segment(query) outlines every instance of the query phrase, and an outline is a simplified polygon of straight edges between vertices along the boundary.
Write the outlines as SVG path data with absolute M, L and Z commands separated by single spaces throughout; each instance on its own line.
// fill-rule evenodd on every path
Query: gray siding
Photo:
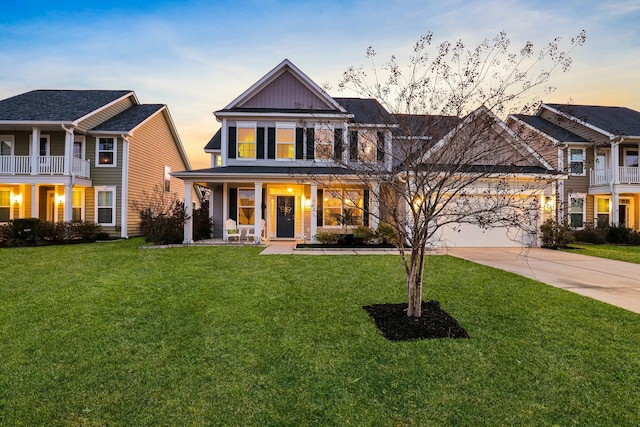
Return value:
M 270 108 L 303 109 L 335 109 L 317 96 L 295 77 L 289 71 L 285 71 L 267 86 L 259 91 L 256 95 L 244 102 L 240 107 Z

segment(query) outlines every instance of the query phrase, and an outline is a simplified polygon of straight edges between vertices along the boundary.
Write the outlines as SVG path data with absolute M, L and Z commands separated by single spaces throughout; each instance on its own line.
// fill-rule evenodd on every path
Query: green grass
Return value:
M 602 244 L 598 245 L 588 244 L 573 243 L 569 246 L 579 249 L 563 249 L 566 251 L 591 256 L 640 264 L 640 246 L 632 246 L 608 244 Z
M 116 243 L 0 250 L 0 425 L 48 426 L 151 425 L 336 425 L 407 426 L 548 425 L 636 425 L 640 416 L 640 316 L 524 278 L 450 257 L 429 257 L 425 299 L 435 299 L 467 329 L 471 340 L 429 340 L 395 343 L 384 340 L 361 307 L 366 304 L 405 301 L 403 272 L 398 256 L 258 256 L 259 247 L 194 247 L 139 251 L 140 239 Z

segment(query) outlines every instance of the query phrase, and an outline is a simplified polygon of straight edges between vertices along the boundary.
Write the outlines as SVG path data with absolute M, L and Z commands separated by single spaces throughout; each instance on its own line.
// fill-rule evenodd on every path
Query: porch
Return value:
M 72 175 L 86 178 L 90 178 L 90 161 L 75 157 L 72 158 L 68 169 L 65 163 L 66 156 L 36 156 L 2 155 L 0 158 L 0 174 L 5 175 Z

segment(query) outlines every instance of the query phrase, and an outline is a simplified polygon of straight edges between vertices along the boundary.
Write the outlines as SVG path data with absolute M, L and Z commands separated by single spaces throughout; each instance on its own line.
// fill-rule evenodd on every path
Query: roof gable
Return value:
M 141 105 L 135 105 L 120 113 L 90 130 L 93 132 L 121 133 L 130 133 L 137 127 L 166 106 L 162 104 L 145 104 Z
M 588 143 L 588 140 L 541 117 L 519 114 L 512 114 L 510 117 L 524 123 L 542 134 L 552 139 L 556 142 L 565 143 L 571 142 Z
M 289 61 L 287 58 L 278 65 L 223 109 L 225 110 L 242 109 L 262 109 L 260 108 L 289 110 L 294 109 L 319 110 L 332 110 L 344 113 L 344 109 L 330 96 Z
M 6 122 L 10 121 L 19 122 L 64 122 L 68 123 L 75 122 L 127 96 L 135 96 L 132 91 L 126 90 L 35 90 L 0 101 L 0 121 Z
M 542 104 L 541 108 L 545 108 L 570 118 L 576 121 L 610 137 L 617 136 L 631 136 L 640 137 L 640 112 L 624 107 L 598 106 L 560 104 Z

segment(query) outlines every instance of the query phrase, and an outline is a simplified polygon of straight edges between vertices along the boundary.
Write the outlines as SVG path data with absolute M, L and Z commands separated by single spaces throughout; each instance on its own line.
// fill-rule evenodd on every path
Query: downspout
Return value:
M 619 182 L 619 145 L 624 141 L 624 137 L 620 137 L 618 141 L 613 141 L 611 144 L 612 161 L 617 160 L 613 165 L 612 170 L 612 175 L 610 183 L 611 203 L 610 224 L 617 224 L 617 220 L 615 223 L 613 219 L 619 217 L 618 195 L 614 193 L 615 184 Z M 615 157 L 613 154 L 615 149 Z
M 124 134 L 120 134 L 123 141 L 122 160 L 122 175 L 121 198 L 121 238 L 128 238 L 128 229 L 127 225 L 128 221 L 128 173 L 129 151 L 129 143 L 128 136 Z

